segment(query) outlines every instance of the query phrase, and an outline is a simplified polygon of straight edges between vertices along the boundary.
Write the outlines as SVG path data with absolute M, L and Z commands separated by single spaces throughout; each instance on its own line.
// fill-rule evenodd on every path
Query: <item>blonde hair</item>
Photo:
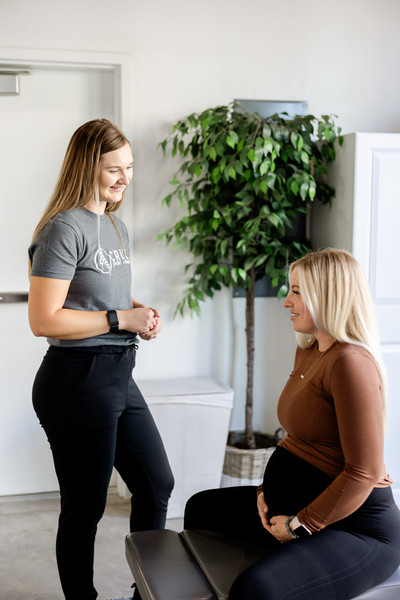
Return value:
M 384 393 L 386 388 L 386 373 L 381 353 L 379 333 L 371 293 L 366 279 L 359 263 L 349 252 L 337 249 L 328 248 L 320 251 L 311 252 L 290 265 L 290 275 L 295 267 L 298 271 L 300 292 L 305 305 L 309 311 L 315 326 L 320 331 L 326 333 L 337 341 L 359 345 L 367 349 L 375 360 L 381 376 Z M 303 348 L 308 347 L 315 342 L 315 337 L 309 334 L 296 333 L 298 344 Z
M 32 242 L 49 221 L 59 213 L 75 208 L 85 206 L 87 202 L 96 197 L 98 183 L 100 171 L 100 159 L 102 155 L 121 148 L 129 142 L 125 135 L 112 123 L 106 119 L 96 119 L 83 124 L 74 132 L 68 145 L 58 180 L 51 198 L 34 232 Z M 105 210 L 115 226 L 115 222 L 109 213 L 117 210 L 121 203 L 107 203 Z

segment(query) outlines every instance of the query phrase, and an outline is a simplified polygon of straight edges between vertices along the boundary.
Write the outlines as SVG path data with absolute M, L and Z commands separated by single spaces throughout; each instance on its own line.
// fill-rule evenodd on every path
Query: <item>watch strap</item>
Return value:
M 298 539 L 298 535 L 294 532 L 290 526 L 290 522 L 292 521 L 294 517 L 293 516 L 289 516 L 285 521 L 285 527 L 288 534 L 292 539 Z
M 114 310 L 111 310 L 107 311 L 107 317 L 109 322 L 110 328 L 110 332 L 118 332 L 119 330 L 119 322 L 117 314 L 118 313 Z

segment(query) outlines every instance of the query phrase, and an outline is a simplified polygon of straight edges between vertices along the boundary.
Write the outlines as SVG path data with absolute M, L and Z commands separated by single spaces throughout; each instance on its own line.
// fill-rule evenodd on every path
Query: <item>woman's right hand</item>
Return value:
M 269 531 L 270 526 L 268 516 L 268 507 L 265 501 L 263 492 L 262 492 L 258 495 L 257 500 L 257 505 L 258 511 L 263 527 Z
M 139 307 L 126 310 L 117 310 L 117 312 L 119 323 L 119 329 L 126 330 L 135 333 L 143 333 L 151 330 L 157 325 L 157 317 L 152 309 L 144 306 Z

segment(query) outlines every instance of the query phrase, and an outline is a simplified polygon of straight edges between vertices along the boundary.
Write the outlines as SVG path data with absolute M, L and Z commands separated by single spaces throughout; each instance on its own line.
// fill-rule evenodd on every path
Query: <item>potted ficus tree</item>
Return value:
M 254 292 L 256 280 L 268 276 L 279 297 L 287 293 L 286 282 L 288 262 L 302 255 L 310 246 L 306 239 L 293 235 L 293 226 L 298 217 L 307 214 L 314 202 L 329 203 L 334 195 L 334 189 L 325 182 L 326 165 L 335 159 L 334 141 L 343 141 L 332 116 L 317 118 L 312 115 L 298 116 L 290 118 L 283 114 L 264 118 L 256 113 L 246 112 L 234 102 L 188 116 L 174 124 L 171 135 L 159 143 L 165 155 L 169 150 L 173 156 L 180 156 L 182 161 L 171 182 L 173 189 L 162 201 L 168 208 L 174 199 L 179 199 L 183 212 L 182 218 L 158 237 L 168 243 L 173 239 L 176 247 L 187 249 L 196 259 L 185 268 L 189 273 L 187 288 L 175 311 L 200 313 L 201 302 L 224 286 L 233 287 L 241 286 L 245 289 L 246 303 L 247 381 L 244 447 L 256 449 L 256 438 L 252 423 L 254 340 Z

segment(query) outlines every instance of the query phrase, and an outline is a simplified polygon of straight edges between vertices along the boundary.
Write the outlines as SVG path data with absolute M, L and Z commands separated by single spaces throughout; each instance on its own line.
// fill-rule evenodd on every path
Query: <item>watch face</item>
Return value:
M 307 538 L 312 534 L 302 525 L 301 525 L 294 529 L 295 534 L 300 538 Z
M 303 538 L 308 537 L 311 535 L 311 531 L 299 521 L 299 520 L 296 515 L 291 521 L 291 524 L 294 532 L 299 538 Z

